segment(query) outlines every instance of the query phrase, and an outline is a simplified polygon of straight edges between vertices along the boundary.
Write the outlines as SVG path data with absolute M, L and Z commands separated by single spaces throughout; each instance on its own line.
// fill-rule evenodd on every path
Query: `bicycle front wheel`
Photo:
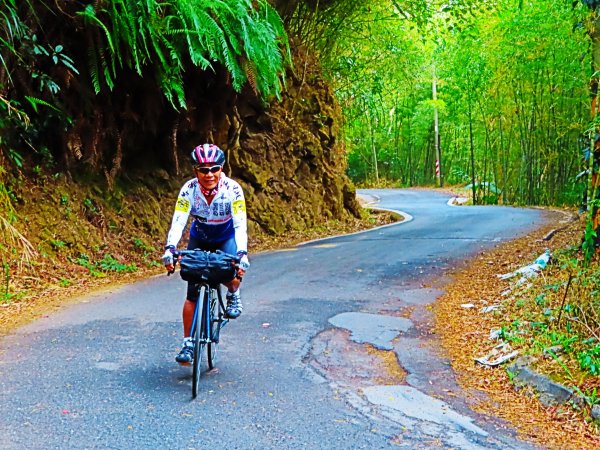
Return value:
M 196 308 L 197 311 L 194 330 L 193 334 L 194 344 L 193 373 L 192 388 L 192 397 L 195 399 L 198 393 L 199 387 L 201 368 L 201 364 L 202 356 L 206 342 L 203 335 L 204 324 L 204 315 L 202 305 L 207 294 L 206 287 L 202 286 L 200 290 L 200 294 L 197 301 Z
M 210 301 L 210 339 L 207 348 L 207 356 L 208 366 L 211 371 L 216 365 L 217 352 L 219 339 L 220 325 L 221 324 L 219 310 L 219 302 L 217 290 L 212 290 L 212 293 Z

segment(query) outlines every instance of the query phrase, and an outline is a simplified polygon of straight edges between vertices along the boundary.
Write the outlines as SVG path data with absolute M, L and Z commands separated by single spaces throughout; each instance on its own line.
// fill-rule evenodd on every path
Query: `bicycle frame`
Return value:
M 194 341 L 194 353 L 193 370 L 192 393 L 194 399 L 197 395 L 200 376 L 202 355 L 205 345 L 207 348 L 207 359 L 209 370 L 215 367 L 217 345 L 219 341 L 221 328 L 225 326 L 229 321 L 225 316 L 225 307 L 219 285 L 210 285 L 207 283 L 200 284 L 200 291 L 196 302 L 190 335 L 191 335 Z
M 195 334 L 199 314 L 201 313 L 201 333 L 204 345 L 211 342 L 218 343 L 218 340 L 214 341 L 213 324 L 214 321 L 218 322 L 218 329 L 222 328 L 230 321 L 225 316 L 225 307 L 219 286 L 210 286 L 207 284 L 201 284 L 200 293 L 196 303 L 191 329 L 191 337 Z M 214 307 L 218 308 L 216 320 L 214 320 L 212 320 L 214 313 L 210 310 L 214 299 L 215 302 Z M 204 298 L 199 298 L 204 291 Z M 200 303 L 202 309 L 200 313 Z
M 198 269 L 194 267 L 191 275 L 187 275 L 184 280 L 200 285 L 200 291 L 195 304 L 190 333 L 193 343 L 193 369 L 192 392 L 193 399 L 197 396 L 200 378 L 202 354 L 206 345 L 207 349 L 208 370 L 215 368 L 216 353 L 220 335 L 220 331 L 229 321 L 221 292 L 220 283 L 215 281 L 208 281 L 211 275 L 205 271 L 210 265 Z M 215 253 L 222 255 L 222 259 L 230 261 L 235 268 L 239 267 L 240 257 L 217 250 Z M 173 251 L 174 262 L 178 262 L 180 257 L 193 254 L 198 251 L 203 252 L 204 250 L 196 249 L 190 250 Z M 174 273 L 174 267 L 168 274 Z M 198 275 L 194 272 L 199 269 Z M 202 281 L 197 281 L 198 277 Z

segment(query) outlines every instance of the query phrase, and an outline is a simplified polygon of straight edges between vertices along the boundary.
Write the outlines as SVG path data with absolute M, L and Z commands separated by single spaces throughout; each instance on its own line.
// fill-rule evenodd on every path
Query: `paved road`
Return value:
M 185 284 L 177 277 L 162 276 L 81 299 L 79 303 L 32 324 L 0 340 L 0 449 L 129 449 L 133 448 L 322 449 L 426 448 L 497 449 L 531 448 L 495 418 L 479 416 L 468 407 L 477 399 L 463 397 L 447 362 L 435 352 L 439 342 L 429 331 L 431 316 L 427 307 L 441 292 L 444 273 L 482 249 L 524 234 L 544 222 L 539 210 L 498 207 L 450 207 L 445 194 L 422 190 L 362 190 L 382 207 L 408 212 L 412 220 L 363 233 L 314 242 L 281 251 L 254 255 L 244 286 L 245 311 L 242 317 L 224 329 L 217 370 L 203 374 L 200 396 L 191 402 L 191 370 L 177 366 L 173 359 L 180 343 L 180 309 Z

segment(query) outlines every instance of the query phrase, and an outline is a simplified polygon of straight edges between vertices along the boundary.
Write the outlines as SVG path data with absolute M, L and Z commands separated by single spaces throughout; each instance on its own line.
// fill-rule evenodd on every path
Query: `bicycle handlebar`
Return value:
M 169 276 L 175 272 L 175 267 L 182 257 L 187 255 L 191 255 L 199 252 L 214 253 L 219 254 L 224 256 L 224 259 L 229 259 L 234 267 L 239 268 L 241 257 L 224 252 L 221 250 L 217 250 L 213 252 L 199 249 L 194 249 L 190 250 L 173 250 L 173 267 L 174 267 L 172 271 L 168 271 L 167 275 Z M 236 277 L 241 280 L 241 277 Z

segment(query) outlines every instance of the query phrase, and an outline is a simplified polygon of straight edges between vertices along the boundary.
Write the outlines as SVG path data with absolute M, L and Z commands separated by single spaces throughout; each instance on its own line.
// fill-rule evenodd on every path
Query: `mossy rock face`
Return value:
M 28 240 L 41 258 L 53 259 L 66 267 L 84 253 L 91 261 L 100 260 L 108 254 L 118 260 L 137 254 L 136 264 L 158 262 L 171 220 L 176 196 L 184 182 L 194 176 L 188 159 L 192 148 L 203 142 L 216 142 L 226 153 L 225 173 L 240 182 L 246 194 L 250 236 L 262 233 L 277 235 L 290 230 L 304 230 L 332 220 L 344 221 L 361 215 L 354 189 L 346 174 L 345 152 L 340 139 L 341 114 L 332 91 L 322 78 L 313 60 L 306 64 L 295 56 L 294 65 L 307 71 L 300 78 L 290 71 L 282 98 L 266 107 L 248 87 L 240 93 L 233 92 L 222 69 L 213 74 L 189 67 L 189 75 L 194 82 L 189 91 L 189 103 L 187 111 L 174 111 L 150 84 L 132 85 L 132 91 L 125 96 L 105 96 L 92 99 L 91 115 L 74 115 L 74 121 L 66 136 L 55 136 L 55 155 L 61 154 L 60 145 L 64 145 L 62 161 L 46 172 L 29 178 L 19 171 L 18 181 L 10 182 L 0 172 L 0 182 L 10 184 L 12 202 L 17 218 L 13 227 Z M 12 259 L 11 247 L 4 245 L 0 250 L 5 261 Z M 115 156 L 115 136 L 122 145 L 123 160 Z M 79 93 L 70 90 L 74 107 L 79 104 Z M 72 143 L 77 143 L 78 156 L 72 153 Z M 124 107 L 132 114 L 120 114 Z
M 85 185 L 68 181 L 63 177 L 41 177 L 34 181 L 24 179 L 11 186 L 11 190 L 20 199 L 15 208 L 16 219 L 13 224 L 13 235 L 9 236 L 4 229 L 7 245 L 0 246 L 0 255 L 3 261 L 14 259 L 15 252 L 22 251 L 27 241 L 34 252 L 33 266 L 47 259 L 58 265 L 69 266 L 84 254 L 90 261 L 101 260 L 107 253 L 116 259 L 126 259 L 124 255 L 140 255 L 144 259 L 131 262 L 138 265 L 158 260 L 161 255 L 152 253 L 161 248 L 171 219 L 172 207 L 177 193 L 167 193 L 151 189 L 141 182 L 131 183 L 125 188 L 118 186 L 112 191 L 101 185 Z M 110 192 L 118 194 L 118 198 L 114 195 L 106 195 Z
M 345 155 L 338 138 L 341 114 L 331 90 L 316 71 L 309 69 L 309 74 L 302 80 L 290 77 L 288 89 L 281 100 L 263 112 L 250 95 L 238 97 L 235 111 L 226 122 L 241 124 L 236 138 L 231 141 L 234 145 L 226 149 L 232 176 L 241 182 L 247 195 L 249 217 L 265 231 L 272 233 L 279 233 L 289 229 L 300 229 L 332 219 L 343 220 L 351 216 L 360 217 L 360 208 L 355 198 L 355 189 L 347 177 Z

